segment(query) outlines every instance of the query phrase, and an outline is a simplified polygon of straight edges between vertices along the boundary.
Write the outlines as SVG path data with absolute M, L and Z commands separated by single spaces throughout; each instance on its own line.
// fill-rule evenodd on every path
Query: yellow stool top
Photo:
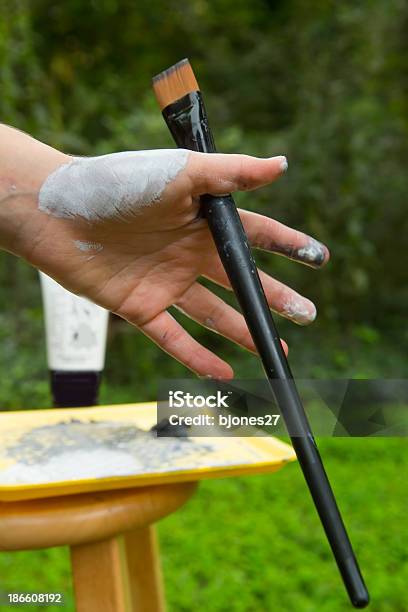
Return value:
M 72 409 L 51 409 L 0 413 L 0 501 L 12 501 L 145 486 L 276 471 L 286 463 L 295 460 L 294 450 L 287 444 L 270 436 L 242 437 L 218 437 L 156 438 L 148 431 L 156 422 L 156 402 Z

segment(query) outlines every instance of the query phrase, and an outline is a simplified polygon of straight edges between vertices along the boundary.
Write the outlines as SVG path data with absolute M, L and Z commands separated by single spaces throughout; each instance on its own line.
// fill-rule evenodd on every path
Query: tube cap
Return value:
M 76 407 L 97 405 L 98 401 L 98 395 L 102 372 L 94 371 L 60 371 L 50 370 L 50 379 L 53 402 L 55 407 Z

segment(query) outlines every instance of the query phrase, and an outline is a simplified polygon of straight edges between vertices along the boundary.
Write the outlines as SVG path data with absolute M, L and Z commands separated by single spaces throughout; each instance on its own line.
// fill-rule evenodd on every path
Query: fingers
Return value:
M 312 323 L 316 317 L 316 309 L 314 303 L 302 296 L 292 289 L 274 279 L 262 271 L 258 271 L 263 288 L 270 308 L 282 316 L 300 325 L 306 325 Z M 228 278 L 220 262 L 214 261 L 211 266 L 211 272 L 204 274 L 207 278 L 229 289 L 231 288 Z
M 167 311 L 163 311 L 148 323 L 141 326 L 140 328 L 143 332 L 166 352 L 180 362 L 200 376 L 206 376 L 217 379 L 233 379 L 233 370 L 229 365 L 207 349 L 194 340 L 172 316 Z
M 253 352 L 257 352 L 243 316 L 233 308 L 209 290 L 197 282 L 188 289 L 175 305 L 179 309 L 188 316 L 207 328 L 227 338 Z M 282 342 L 286 355 L 288 350 L 286 343 Z
M 244 155 L 232 154 L 212 154 L 192 152 L 189 157 L 187 172 L 192 182 L 193 195 L 208 193 L 215 195 L 220 195 L 239 190 L 252 190 L 272 182 L 287 170 L 287 162 L 285 157 L 281 156 L 264 159 Z
M 291 228 L 265 216 L 243 210 L 240 210 L 241 219 L 248 236 L 253 247 L 280 254 L 288 258 L 293 260 L 315 268 L 321 267 L 327 263 L 330 257 L 330 253 L 326 246 L 309 236 L 301 232 Z

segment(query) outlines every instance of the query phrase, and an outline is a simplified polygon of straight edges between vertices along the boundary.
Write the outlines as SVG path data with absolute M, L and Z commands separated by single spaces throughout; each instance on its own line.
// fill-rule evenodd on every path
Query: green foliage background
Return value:
M 187 55 L 199 77 L 220 151 L 270 156 L 285 153 L 289 161 L 289 174 L 267 189 L 238 195 L 239 205 L 264 213 L 316 236 L 330 247 L 333 259 L 324 271 L 315 272 L 279 258 L 259 255 L 259 262 L 267 271 L 316 301 L 320 317 L 309 330 L 297 328 L 283 321 L 278 325 L 282 336 L 289 340 L 292 366 L 297 376 L 405 377 L 408 297 L 406 242 L 408 178 L 408 38 L 408 4 L 402 0 L 322 1 L 282 0 L 170 0 L 166 2 L 122 0 L 1 0 L 0 5 L 0 119 L 70 153 L 93 155 L 122 150 L 173 146 L 149 86 L 151 76 Z M 277 476 L 206 485 L 192 505 L 163 523 L 162 532 L 170 603 L 173 610 L 344 610 L 338 581 L 329 561 L 315 520 L 316 535 L 305 531 L 289 546 L 258 523 L 260 515 L 267 522 L 269 514 L 294 537 L 306 494 L 293 465 Z M 348 483 L 340 491 L 341 500 L 355 520 L 354 531 L 375 582 L 375 611 L 405 610 L 408 606 L 400 581 L 407 578 L 407 555 L 398 538 L 407 533 L 399 457 L 407 447 L 403 441 L 343 441 L 326 441 L 325 448 L 335 478 Z M 5 410 L 49 405 L 39 288 L 35 271 L 7 254 L 0 254 L 0 369 L 0 405 Z M 181 377 L 185 371 L 129 326 L 116 320 L 111 326 L 103 402 L 153 400 L 158 377 Z M 238 376 L 260 376 L 258 360 L 182 318 L 193 335 L 231 362 Z M 1 556 L 8 585 L 46 584 L 46 577 L 32 556 Z M 228 516 L 235 515 L 225 496 L 247 517 L 236 521 L 235 555 L 221 552 L 214 533 L 223 538 Z M 66 584 L 68 568 L 57 550 L 48 554 L 53 589 Z M 212 526 L 200 524 L 203 504 L 213 507 Z M 240 567 L 249 547 L 253 567 Z M 243 501 L 251 494 L 256 502 L 248 509 Z M 276 554 L 286 557 L 284 573 Z M 302 501 L 292 484 L 299 482 Z M 195 554 L 192 541 L 202 541 Z M 391 544 L 382 532 L 390 529 Z M 17 559 L 25 559 L 15 574 Z M 232 577 L 220 579 L 220 571 Z

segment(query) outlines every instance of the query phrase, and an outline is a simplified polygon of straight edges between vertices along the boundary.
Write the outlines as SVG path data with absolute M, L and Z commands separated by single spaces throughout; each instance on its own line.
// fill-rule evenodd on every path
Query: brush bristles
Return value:
M 153 88 L 157 99 L 161 109 L 178 100 L 187 94 L 194 91 L 199 91 L 199 87 L 188 59 L 184 59 L 159 74 L 153 78 Z

